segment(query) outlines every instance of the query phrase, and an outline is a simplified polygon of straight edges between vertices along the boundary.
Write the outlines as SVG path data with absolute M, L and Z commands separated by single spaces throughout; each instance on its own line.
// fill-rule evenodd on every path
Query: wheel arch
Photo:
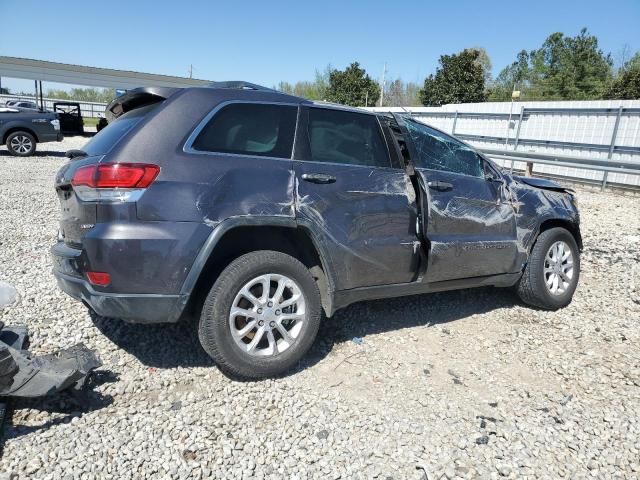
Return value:
M 183 285 L 181 293 L 190 296 L 185 311 L 195 313 L 200 307 L 214 282 L 227 265 L 243 254 L 258 250 L 273 250 L 288 254 L 302 262 L 316 279 L 320 292 L 323 310 L 327 316 L 332 315 L 334 302 L 332 275 L 331 268 L 323 251 L 319 248 L 309 232 L 297 225 L 295 219 L 286 217 L 237 217 L 224 221 L 215 227 L 199 253 Z
M 15 126 L 7 128 L 3 135 L 2 140 L 2 144 L 5 144 L 9 136 L 13 133 L 22 131 L 28 133 L 33 136 L 36 142 L 39 142 L 39 138 L 34 130 L 30 128 L 22 126 Z
M 583 244 L 580 229 L 578 223 L 568 219 L 556 218 L 551 218 L 543 221 L 540 225 L 534 241 L 532 243 L 529 249 L 530 252 L 541 233 L 550 229 L 558 227 L 563 228 L 571 233 L 574 238 L 579 249 L 579 251 L 583 251 Z

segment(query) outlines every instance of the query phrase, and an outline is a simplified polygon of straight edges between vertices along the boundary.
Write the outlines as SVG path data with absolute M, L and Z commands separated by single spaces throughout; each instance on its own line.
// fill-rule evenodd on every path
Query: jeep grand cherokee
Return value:
M 280 374 L 295 364 L 313 344 L 321 317 L 357 301 L 483 286 L 515 287 L 524 303 L 555 310 L 569 304 L 579 279 L 581 240 L 575 194 L 553 182 L 509 175 L 476 150 L 443 132 L 408 117 L 314 102 L 243 82 L 227 82 L 192 88 L 140 88 L 119 97 L 108 108 L 109 124 L 59 170 L 54 184 L 62 207 L 59 241 L 52 249 L 58 283 L 64 291 L 83 302 L 100 315 L 135 322 L 175 322 L 192 312 L 198 314 L 200 343 L 224 372 L 236 377 L 258 378 Z

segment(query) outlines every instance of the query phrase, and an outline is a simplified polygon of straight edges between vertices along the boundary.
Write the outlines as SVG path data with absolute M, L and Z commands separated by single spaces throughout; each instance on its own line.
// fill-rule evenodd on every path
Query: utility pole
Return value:
M 387 64 L 385 61 L 384 65 L 382 77 L 381 86 L 380 105 L 381 108 L 383 106 L 383 102 L 385 86 L 385 78 L 387 70 Z
M 189 78 L 193 78 L 192 76 L 193 70 L 193 66 L 194 65 L 190 64 L 189 74 Z

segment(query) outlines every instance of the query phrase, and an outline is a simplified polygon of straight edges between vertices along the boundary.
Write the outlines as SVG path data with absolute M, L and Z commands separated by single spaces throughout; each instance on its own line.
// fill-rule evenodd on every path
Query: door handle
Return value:
M 319 184 L 328 184 L 336 182 L 336 177 L 330 175 L 324 174 L 306 174 L 306 173 L 302 175 L 302 179 L 308 182 Z
M 432 189 L 439 191 L 446 191 L 450 190 L 454 187 L 451 183 L 439 181 L 429 181 L 427 185 Z

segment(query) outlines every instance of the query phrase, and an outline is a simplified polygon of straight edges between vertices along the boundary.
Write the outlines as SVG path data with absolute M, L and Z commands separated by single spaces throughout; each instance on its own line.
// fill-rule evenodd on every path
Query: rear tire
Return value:
M 36 149 L 36 140 L 30 133 L 23 131 L 17 131 L 12 133 L 7 137 L 6 144 L 10 154 L 14 156 L 26 157 L 32 155 Z
M 295 365 L 311 347 L 318 331 L 321 317 L 321 302 L 318 286 L 307 268 L 297 259 L 279 252 L 266 250 L 248 253 L 231 262 L 220 275 L 211 289 L 203 305 L 199 326 L 199 338 L 204 349 L 215 361 L 223 373 L 231 377 L 241 379 L 258 379 L 280 375 Z
M 571 301 L 579 280 L 580 268 L 580 251 L 572 234 L 564 228 L 557 227 L 542 232 L 538 237 L 533 247 L 523 274 L 517 286 L 518 295 L 525 303 L 548 310 L 556 310 L 567 306 Z

